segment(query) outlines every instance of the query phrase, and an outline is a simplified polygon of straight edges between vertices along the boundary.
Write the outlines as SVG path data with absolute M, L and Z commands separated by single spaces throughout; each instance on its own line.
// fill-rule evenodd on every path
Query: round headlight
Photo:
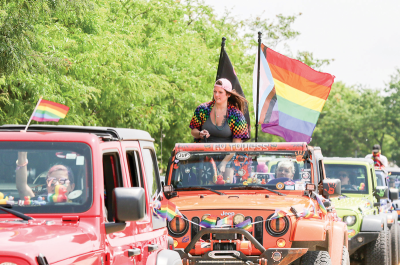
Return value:
M 245 216 L 242 214 L 236 214 L 233 218 L 233 223 L 236 225 L 241 223 L 245 220 Z
M 271 220 L 266 222 L 266 227 L 265 225 L 266 230 L 270 235 L 278 237 L 284 235 L 288 230 L 289 226 L 289 222 L 286 216 L 281 218 L 279 218 Z M 269 219 L 272 215 L 267 218 Z
M 168 230 L 170 235 L 176 237 L 180 237 L 187 233 L 189 227 L 188 222 L 188 221 L 181 218 L 177 216 L 169 222 L 167 222 Z
M 344 215 L 343 220 L 347 225 L 348 226 L 353 226 L 356 222 L 357 218 L 356 220 L 356 216 L 352 215 L 350 216 L 345 216 Z

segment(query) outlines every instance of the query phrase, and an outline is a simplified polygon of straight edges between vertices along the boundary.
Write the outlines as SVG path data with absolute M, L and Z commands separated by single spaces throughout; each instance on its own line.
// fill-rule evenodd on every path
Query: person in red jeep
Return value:
M 55 193 L 57 188 L 58 193 L 62 192 L 60 199 L 63 199 L 62 194 L 66 197 L 69 193 L 73 191 L 75 186 L 73 173 L 69 168 L 63 165 L 59 164 L 51 167 L 48 171 L 46 177 L 46 191 L 42 191 L 40 195 L 47 196 Z M 16 184 L 20 197 L 30 196 L 31 197 L 36 197 L 30 186 L 29 188 L 27 177 L 28 177 L 28 173 L 27 166 L 28 168 L 27 152 L 18 152 L 18 159 L 16 162 Z M 65 187 L 56 187 L 60 185 Z

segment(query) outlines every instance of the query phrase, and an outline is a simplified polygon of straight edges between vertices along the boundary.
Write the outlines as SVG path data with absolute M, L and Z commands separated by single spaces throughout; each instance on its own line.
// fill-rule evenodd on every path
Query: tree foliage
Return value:
M 177 0 L 31 0 L 0 0 L 0 124 L 26 124 L 39 97 L 70 106 L 69 114 L 58 124 L 125 127 L 146 130 L 155 138 L 159 157 L 162 151 L 163 168 L 175 143 L 192 141 L 188 124 L 196 106 L 212 98 L 212 85 L 215 80 L 222 36 L 227 37 L 226 48 L 247 97 L 252 114 L 252 75 L 258 30 L 263 32 L 263 42 L 273 48 L 301 34 L 291 28 L 298 15 L 288 16 L 278 15 L 273 19 L 260 16 L 238 21 L 227 12 L 220 18 L 216 16 L 213 9 L 199 0 L 188 0 L 184 2 Z M 387 139 L 395 139 L 398 134 L 394 131 L 382 133 L 381 127 L 400 123 L 399 118 L 392 115 L 384 120 L 377 119 L 376 128 L 364 132 L 365 122 L 361 116 L 354 116 L 355 112 L 376 119 L 378 113 L 371 101 L 378 96 L 380 104 L 392 104 L 392 109 L 397 110 L 397 102 L 400 97 L 398 77 L 393 77 L 390 98 L 380 98 L 375 91 L 365 92 L 337 83 L 325 107 L 315 132 L 314 141 L 326 146 L 329 154 L 338 154 L 342 149 L 333 143 L 337 139 L 361 151 L 367 150 L 366 145 L 360 144 L 357 138 L 380 139 L 384 147 Z M 302 52 L 297 58 L 314 67 L 321 67 L 331 61 L 314 59 L 312 53 Z M 260 141 L 282 141 L 279 137 L 260 133 Z M 328 131 L 341 126 L 347 130 L 335 135 Z M 357 97 L 365 96 L 361 106 Z M 356 123 L 359 129 L 353 128 Z

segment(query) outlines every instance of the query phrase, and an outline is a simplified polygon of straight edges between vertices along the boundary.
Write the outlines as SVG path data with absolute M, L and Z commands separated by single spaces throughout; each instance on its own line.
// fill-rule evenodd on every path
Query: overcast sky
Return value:
M 327 72 L 336 76 L 335 81 L 342 81 L 349 85 L 355 85 L 359 84 L 370 88 L 383 89 L 390 79 L 390 75 L 394 74 L 396 68 L 400 68 L 400 0 L 385 0 L 381 1 L 361 0 L 337 0 L 331 1 L 315 0 L 205 0 L 205 3 L 216 8 L 216 14 L 222 14 L 226 7 L 232 10 L 232 14 L 242 19 L 258 15 L 265 11 L 263 17 L 273 19 L 277 13 L 285 16 L 302 13 L 293 25 L 293 28 L 302 34 L 289 43 L 291 50 L 295 55 L 298 51 L 309 51 L 314 53 L 314 58 L 323 59 L 336 59 L 330 65 L 323 68 L 323 72 Z

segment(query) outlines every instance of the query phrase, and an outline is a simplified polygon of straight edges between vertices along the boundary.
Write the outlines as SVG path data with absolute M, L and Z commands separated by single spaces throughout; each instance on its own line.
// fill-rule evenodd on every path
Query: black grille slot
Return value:
M 251 224 L 253 221 L 252 221 L 253 220 L 252 217 L 249 216 L 245 217 L 245 220 L 247 220 L 250 219 Z M 253 234 L 253 232 L 249 232 L 250 234 Z M 254 226 L 254 225 L 253 225 Z M 254 228 L 254 227 L 253 228 Z M 254 229 L 253 229 L 254 230 Z
M 197 225 L 195 225 L 200 223 L 200 218 L 196 217 L 193 217 L 192 220 L 193 223 L 191 225 L 191 239 L 193 239 L 196 234 L 200 231 L 200 227 Z M 195 223 L 197 224 L 194 224 Z
M 263 244 L 263 221 L 262 223 L 263 219 L 261 216 L 257 216 L 255 219 L 255 222 L 260 222 L 255 224 L 254 225 L 254 238 L 261 244 Z

